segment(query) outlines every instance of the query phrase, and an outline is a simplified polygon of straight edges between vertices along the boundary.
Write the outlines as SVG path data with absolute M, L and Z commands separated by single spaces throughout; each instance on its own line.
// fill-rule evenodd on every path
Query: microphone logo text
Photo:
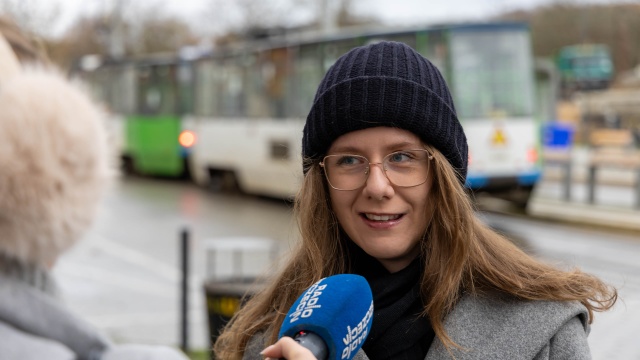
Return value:
M 322 285 L 319 285 L 320 281 L 309 288 L 305 294 L 296 308 L 295 312 L 294 312 L 288 316 L 291 318 L 290 323 L 292 323 L 302 318 L 308 318 L 313 314 L 313 310 L 321 308 L 321 304 L 318 304 L 319 298 L 322 294 L 322 292 L 327 286 L 326 284 Z
M 368 326 L 371 319 L 373 315 L 373 301 L 372 301 L 368 311 L 360 322 L 354 327 L 347 326 L 347 331 L 346 336 L 342 339 L 345 346 L 343 350 L 341 355 L 341 359 L 346 359 L 351 357 L 352 352 L 356 351 L 366 339 L 369 331 Z

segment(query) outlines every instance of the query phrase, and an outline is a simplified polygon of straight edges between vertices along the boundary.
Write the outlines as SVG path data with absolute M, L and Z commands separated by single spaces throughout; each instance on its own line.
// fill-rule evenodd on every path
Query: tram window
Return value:
M 452 61 L 453 91 L 459 116 L 466 118 L 530 116 L 533 112 L 533 65 L 531 61 L 530 45 L 527 35 L 524 31 L 509 32 L 505 31 L 487 31 L 478 33 L 465 32 L 452 34 Z
M 195 64 L 195 86 L 196 90 L 195 101 L 195 114 L 199 116 L 213 116 L 218 105 L 217 100 L 216 88 L 218 84 L 216 76 L 216 69 L 213 60 L 205 60 Z
M 163 100 L 161 91 L 156 87 L 149 87 L 146 92 L 144 102 L 145 100 L 145 107 L 151 112 L 159 112 L 160 110 L 161 104 Z
M 175 114 L 177 111 L 177 92 L 175 78 L 175 67 L 163 66 L 147 66 L 139 69 L 138 74 L 139 86 L 139 101 L 138 108 L 141 113 L 147 115 Z
M 133 66 L 127 65 L 123 70 L 121 78 L 121 90 L 120 94 L 122 101 L 122 108 L 123 113 L 127 114 L 131 114 L 135 112 L 136 96 L 136 89 L 138 85 L 136 82 L 135 71 Z
M 143 114 L 147 112 L 146 106 L 144 98 L 146 97 L 146 90 L 149 85 L 151 81 L 151 69 L 147 67 L 137 69 L 138 82 L 139 84 L 138 93 L 139 93 L 137 97 L 138 101 L 138 112 Z
M 116 105 L 114 100 L 114 96 L 113 81 L 112 72 L 110 68 L 104 68 L 97 71 L 93 75 L 94 87 L 96 96 L 107 106 L 110 111 L 117 111 Z
M 106 94 L 106 86 L 103 79 L 104 78 L 102 70 L 97 70 L 94 72 L 89 72 L 80 74 L 81 79 L 88 84 L 91 92 L 95 99 L 99 101 L 109 108 L 112 106 Z
M 122 114 L 131 114 L 135 112 L 135 74 L 131 66 L 117 66 L 119 67 L 110 68 L 106 75 L 105 83 L 108 88 L 108 94 L 109 102 L 112 111 Z
M 337 59 L 343 54 L 347 52 L 353 48 L 362 45 L 364 45 L 365 39 L 359 39 L 349 39 L 338 41 L 329 42 L 323 45 L 324 71 L 326 72 L 330 66 L 334 64 Z
M 322 58 L 322 49 L 320 44 L 302 45 L 299 49 L 298 57 L 293 70 L 294 74 L 291 88 L 295 88 L 295 96 L 291 104 L 292 109 L 291 114 L 296 117 L 304 117 L 312 105 L 316 90 L 324 74 Z
M 290 52 L 285 48 L 281 48 L 279 49 L 273 49 L 267 53 L 270 65 L 268 69 L 270 70 L 269 77 L 265 78 L 266 82 L 266 92 L 268 100 L 272 107 L 271 115 L 276 118 L 285 118 L 285 110 L 287 101 L 286 96 L 288 87 L 290 82 L 289 80 L 291 71 L 289 68 L 289 60 Z
M 246 115 L 250 117 L 268 117 L 272 116 L 271 105 L 269 101 L 266 86 L 267 80 L 271 78 L 275 72 L 274 64 L 262 54 L 251 56 L 250 64 L 247 68 L 247 88 L 245 92 L 246 110 Z
M 161 105 L 163 114 L 176 114 L 180 112 L 179 103 L 179 85 L 177 79 L 177 66 L 173 65 L 172 66 L 164 68 L 165 72 L 161 78 L 161 91 L 164 96 L 164 100 Z
M 180 114 L 189 114 L 193 112 L 194 104 L 194 83 L 193 72 L 194 70 L 192 64 L 184 62 L 177 66 L 177 80 L 179 100 L 179 108 L 177 109 Z
M 246 109 L 246 115 L 250 117 L 261 117 L 284 118 L 286 114 L 287 95 L 289 86 L 288 49 L 274 49 L 251 56 L 245 56 L 246 59 L 250 58 L 251 62 L 246 62 L 246 89 L 245 93 Z
M 439 69 L 447 81 L 450 81 L 447 63 L 447 57 L 448 53 L 447 48 L 445 34 L 441 31 L 433 31 L 426 34 L 426 43 L 425 50 L 423 54 Z
M 223 68 L 220 73 L 219 92 L 220 106 L 218 115 L 225 116 L 242 116 L 243 114 L 244 103 L 243 84 L 243 68 L 235 59 L 229 59 L 224 63 Z
M 290 159 L 290 151 L 289 142 L 285 140 L 270 140 L 270 159 L 286 160 Z

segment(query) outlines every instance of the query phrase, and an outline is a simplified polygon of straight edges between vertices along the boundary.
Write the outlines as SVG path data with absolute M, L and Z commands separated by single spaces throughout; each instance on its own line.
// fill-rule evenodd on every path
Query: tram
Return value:
M 145 60 L 127 63 L 134 78 L 124 81 L 136 90 L 125 90 L 138 100 L 129 109 L 134 113 L 125 118 L 126 144 L 123 149 L 135 168 L 145 173 L 174 174 L 187 169 L 195 183 L 220 189 L 237 188 L 247 193 L 290 199 L 297 191 L 302 178 L 301 141 L 305 117 L 312 104 L 316 88 L 328 68 L 343 54 L 354 47 L 381 40 L 405 42 L 432 61 L 441 71 L 450 87 L 469 145 L 469 165 L 466 185 L 471 191 L 497 193 L 516 193 L 523 205 L 541 175 L 540 132 L 541 115 L 537 113 L 534 65 L 529 28 L 525 23 L 500 23 L 444 25 L 401 30 L 353 31 L 324 36 L 291 35 L 230 46 L 184 60 L 177 57 L 167 62 Z M 165 157 L 150 156 L 140 142 L 136 145 L 133 133 L 152 134 L 151 126 L 157 126 L 154 148 L 165 147 Z M 188 147 L 180 144 L 178 140 L 183 130 L 190 134 Z M 115 66 L 102 66 L 90 73 L 107 72 Z M 150 121 L 149 113 L 153 116 L 162 114 L 167 116 Z
M 189 170 L 187 160 L 194 138 L 192 133 L 182 127 L 184 115 L 190 113 L 192 108 L 190 97 L 192 93 L 190 66 L 183 58 L 174 54 L 156 54 L 142 58 L 107 60 L 87 56 L 72 72 L 86 83 L 97 99 L 101 101 L 108 115 L 108 128 L 111 142 L 126 172 L 173 177 L 187 176 Z

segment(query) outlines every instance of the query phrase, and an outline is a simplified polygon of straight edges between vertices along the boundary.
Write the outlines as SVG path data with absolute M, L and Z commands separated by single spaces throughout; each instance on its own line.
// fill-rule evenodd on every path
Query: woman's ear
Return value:
M 6 81 L 20 72 L 21 68 L 20 64 L 15 54 L 10 45 L 6 40 L 0 32 L 0 87 L 2 82 Z

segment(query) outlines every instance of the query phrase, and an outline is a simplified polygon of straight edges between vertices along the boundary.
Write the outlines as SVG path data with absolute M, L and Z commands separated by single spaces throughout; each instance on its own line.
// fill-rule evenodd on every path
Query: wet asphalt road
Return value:
M 273 254 L 285 253 L 297 240 L 297 229 L 291 217 L 292 207 L 290 203 L 238 194 L 217 194 L 185 182 L 138 178 L 123 178 L 111 189 L 97 218 L 95 225 L 82 242 L 60 260 L 55 270 L 66 301 L 72 308 L 118 341 L 179 345 L 180 231 L 187 229 L 190 235 L 190 284 L 189 345 L 193 348 L 208 347 L 208 334 L 202 286 L 204 280 L 214 276 L 225 277 L 236 271 L 245 276 L 253 276 L 270 271 Z M 597 315 L 589 338 L 594 359 L 640 359 L 640 346 L 635 340 L 640 330 L 640 262 L 640 235 L 636 233 L 609 232 L 592 228 L 545 222 L 523 216 L 484 212 L 480 215 L 490 224 L 538 257 L 565 267 L 577 266 L 604 279 L 618 287 L 623 300 L 613 311 Z M 259 251 L 247 250 L 241 259 L 226 245 L 243 243 L 249 246 L 269 244 Z M 207 253 L 215 244 L 218 251 Z M 239 266 L 233 259 L 242 261 Z

